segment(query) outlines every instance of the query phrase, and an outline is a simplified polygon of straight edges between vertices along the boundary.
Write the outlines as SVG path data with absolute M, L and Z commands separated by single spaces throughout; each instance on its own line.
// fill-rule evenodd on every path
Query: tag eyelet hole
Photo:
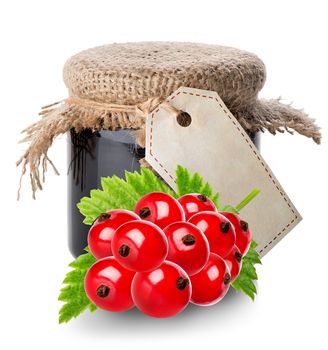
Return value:
M 179 125 L 183 127 L 187 127 L 191 124 L 192 120 L 191 116 L 186 112 L 184 111 L 180 111 L 180 112 L 177 116 L 177 122 Z

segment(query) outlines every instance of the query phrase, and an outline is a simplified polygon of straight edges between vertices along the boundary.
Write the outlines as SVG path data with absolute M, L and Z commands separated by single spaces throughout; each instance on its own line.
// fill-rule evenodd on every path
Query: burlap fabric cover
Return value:
M 31 143 L 17 165 L 22 164 L 23 175 L 29 165 L 33 195 L 37 189 L 42 189 L 40 171 L 46 171 L 48 161 L 53 166 L 47 155 L 48 150 L 56 136 L 74 128 L 78 131 L 84 128 L 91 128 L 95 130 L 101 128 L 109 129 L 128 128 L 138 130 L 137 143 L 144 145 L 143 127 L 148 113 L 179 87 L 183 86 L 216 91 L 244 128 L 251 132 L 267 130 L 272 133 L 295 130 L 299 133 L 312 138 L 315 142 L 320 143 L 321 136 L 318 128 L 314 123 L 303 111 L 297 110 L 276 100 L 266 100 L 258 99 L 258 93 L 264 85 L 266 74 L 264 63 L 254 54 L 233 48 L 213 45 L 167 42 L 142 42 L 138 43 L 111 44 L 83 51 L 69 59 L 64 66 L 64 81 L 68 89 L 69 95 L 68 99 L 44 107 L 40 114 L 44 117 L 23 131 L 27 134 L 24 140 Z

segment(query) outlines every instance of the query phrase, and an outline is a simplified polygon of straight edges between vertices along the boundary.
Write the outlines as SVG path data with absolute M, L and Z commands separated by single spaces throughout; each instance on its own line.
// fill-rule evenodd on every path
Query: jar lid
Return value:
M 258 93 L 264 84 L 266 74 L 264 64 L 256 55 L 235 48 L 213 45 L 170 42 L 141 42 L 131 43 L 111 44 L 90 49 L 77 54 L 68 60 L 64 67 L 64 80 L 70 96 L 66 99 L 44 107 L 40 113 L 43 118 L 25 129 L 26 136 L 23 141 L 29 142 L 29 146 L 16 165 L 22 164 L 22 176 L 30 167 L 30 176 L 33 193 L 38 189 L 42 189 L 40 176 L 47 168 L 47 163 L 54 166 L 46 154 L 55 137 L 72 129 L 78 131 L 88 128 L 93 130 L 106 129 L 114 130 L 128 128 L 138 130 L 137 143 L 144 145 L 144 135 L 145 117 L 171 94 L 181 86 L 216 91 L 244 129 L 249 132 L 268 131 L 272 133 L 287 131 L 291 133 L 295 131 L 313 139 L 316 143 L 320 143 L 321 135 L 319 128 L 303 111 L 281 103 L 279 99 L 266 100 L 258 98 Z
M 141 42 L 137 43 L 122 43 L 100 46 L 80 52 L 68 60 L 64 67 L 64 80 L 70 95 L 101 102 L 124 104 L 137 104 L 154 97 L 166 98 L 181 86 L 216 91 L 231 111 L 243 108 L 255 102 L 258 93 L 264 85 L 265 77 L 265 67 L 263 62 L 254 54 L 234 48 L 222 46 L 193 43 L 165 42 Z

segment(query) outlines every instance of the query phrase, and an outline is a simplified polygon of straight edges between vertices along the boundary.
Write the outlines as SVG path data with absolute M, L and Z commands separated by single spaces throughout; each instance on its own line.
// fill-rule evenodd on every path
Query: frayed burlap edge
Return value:
M 313 139 L 318 144 L 320 144 L 321 138 L 320 128 L 315 123 L 315 119 L 309 118 L 307 114 L 302 110 L 293 108 L 291 104 L 282 104 L 280 98 L 277 99 L 263 100 L 259 100 L 246 110 L 243 110 L 233 113 L 243 127 L 243 128 L 252 132 L 255 132 L 268 130 L 270 133 L 275 134 L 278 132 L 282 133 L 286 131 L 291 134 L 295 131 L 302 135 Z
M 48 150 L 57 136 L 65 133 L 73 128 L 78 132 L 83 129 L 89 128 L 93 130 L 107 129 L 111 130 L 124 129 L 130 129 L 135 130 L 136 141 L 140 146 L 145 147 L 145 117 L 162 102 L 159 98 L 152 98 L 139 105 L 129 106 L 108 105 L 92 102 L 81 105 L 81 101 L 75 98 L 70 98 L 44 107 L 40 113 L 43 118 L 22 131 L 27 136 L 20 142 L 28 142 L 29 146 L 17 163 L 22 166 L 22 171 L 19 184 L 18 199 L 20 194 L 22 179 L 29 167 L 33 199 L 37 190 L 41 190 L 49 162 L 54 170 L 55 174 L 60 175 L 52 162 L 48 157 Z M 253 132 L 268 130 L 272 134 L 286 131 L 290 133 L 294 130 L 300 134 L 311 138 L 319 145 L 321 137 L 320 128 L 302 110 L 297 110 L 290 105 L 282 104 L 279 99 L 274 100 L 259 100 L 248 108 L 241 111 L 232 111 L 244 129 Z
M 42 179 L 43 183 L 48 162 L 52 166 L 56 174 L 59 174 L 53 163 L 48 157 L 47 153 L 54 140 L 58 135 L 63 134 L 73 128 L 78 132 L 84 129 L 89 128 L 93 130 L 106 129 L 116 130 L 121 128 L 138 129 L 144 127 L 145 119 L 135 114 L 143 114 L 142 110 L 139 109 L 139 113 L 135 113 L 135 110 L 130 112 L 112 112 L 105 109 L 100 109 L 89 106 L 82 106 L 76 103 L 66 100 L 43 107 L 41 112 L 42 118 L 22 131 L 27 136 L 19 142 L 28 142 L 29 146 L 17 163 L 17 166 L 22 165 L 22 170 L 17 197 L 19 200 L 22 179 L 25 174 L 28 166 L 30 171 L 30 178 L 33 198 L 35 199 L 35 194 L 38 189 L 42 190 L 40 167 L 42 170 Z

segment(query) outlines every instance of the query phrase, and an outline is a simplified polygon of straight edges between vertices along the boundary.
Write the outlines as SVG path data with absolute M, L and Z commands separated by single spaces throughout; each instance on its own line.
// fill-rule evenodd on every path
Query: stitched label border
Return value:
M 257 160 L 265 170 L 268 175 L 274 186 L 286 203 L 293 215 L 293 219 L 266 244 L 259 252 L 260 254 L 267 250 L 270 245 L 275 241 L 299 218 L 297 214 L 294 210 L 289 199 L 286 196 L 283 191 L 278 185 L 275 180 L 272 176 L 269 170 L 262 160 L 256 148 L 252 142 L 245 136 L 245 132 L 240 125 L 241 124 L 235 122 L 234 118 L 230 112 L 222 105 L 220 101 L 217 97 L 205 95 L 204 94 L 182 91 L 178 91 L 165 100 L 169 102 L 173 100 L 181 94 L 193 96 L 200 98 L 210 99 L 215 100 L 223 111 L 230 121 L 238 131 L 244 141 L 251 150 L 253 155 L 257 158 Z M 158 159 L 154 154 L 153 149 L 153 131 L 154 121 L 155 115 L 160 111 L 160 106 L 150 114 L 150 121 L 149 144 L 149 154 L 154 160 L 173 181 L 176 182 L 174 177 L 165 167 Z

